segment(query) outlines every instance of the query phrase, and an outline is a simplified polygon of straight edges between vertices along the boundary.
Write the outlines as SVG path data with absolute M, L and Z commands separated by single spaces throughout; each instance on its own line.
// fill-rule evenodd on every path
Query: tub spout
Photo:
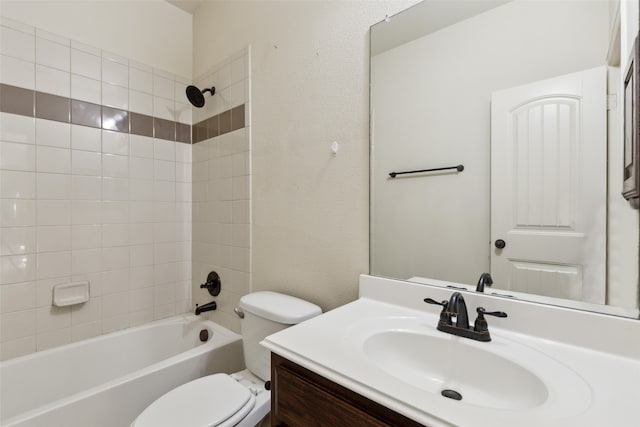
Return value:
M 216 301 L 210 301 L 212 302 L 200 306 L 196 303 L 195 315 L 199 315 L 203 312 L 209 311 L 216 310 L 217 306 Z

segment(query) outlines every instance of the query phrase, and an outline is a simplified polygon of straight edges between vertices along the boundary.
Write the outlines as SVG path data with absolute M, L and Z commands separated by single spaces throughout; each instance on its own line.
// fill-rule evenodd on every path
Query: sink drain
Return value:
M 441 395 L 448 398 L 456 400 L 462 400 L 462 395 L 459 393 L 453 390 L 446 389 L 441 391 Z

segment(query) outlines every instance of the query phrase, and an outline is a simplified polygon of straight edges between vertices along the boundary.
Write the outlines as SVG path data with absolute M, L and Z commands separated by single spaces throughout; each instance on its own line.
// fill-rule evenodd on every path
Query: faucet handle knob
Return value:
M 431 298 L 425 298 L 423 301 L 430 304 L 440 305 L 446 308 L 447 304 L 448 306 L 448 301 L 444 300 L 441 302 L 439 302 Z
M 479 306 L 476 310 L 478 314 L 479 317 L 484 315 L 488 315 L 498 317 L 504 318 L 508 317 L 507 313 L 501 311 L 487 312 L 485 308 Z

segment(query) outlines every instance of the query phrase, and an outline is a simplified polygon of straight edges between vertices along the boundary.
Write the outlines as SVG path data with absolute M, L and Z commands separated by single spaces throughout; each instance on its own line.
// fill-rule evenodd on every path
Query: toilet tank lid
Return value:
M 251 313 L 269 320 L 285 324 L 293 325 L 316 316 L 323 312 L 320 307 L 307 301 L 292 296 L 270 291 L 261 291 L 248 294 L 242 297 L 239 304 L 242 309 Z

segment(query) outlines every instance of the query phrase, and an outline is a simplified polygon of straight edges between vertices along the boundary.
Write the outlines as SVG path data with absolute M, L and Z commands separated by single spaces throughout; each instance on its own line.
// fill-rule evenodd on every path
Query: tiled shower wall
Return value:
M 197 86 L 201 88 L 216 86 L 216 96 L 210 97 L 207 93 L 205 107 L 194 111 L 193 128 L 193 301 L 202 304 L 216 299 L 219 308 L 204 315 L 239 333 L 239 320 L 232 310 L 237 306 L 240 297 L 250 292 L 251 284 L 250 186 L 251 174 L 250 161 L 251 157 L 250 96 L 250 53 L 248 48 L 233 55 L 196 80 Z M 212 269 L 221 275 L 222 289 L 220 295 L 214 298 L 198 287 Z
M 0 209 L 0 359 L 10 358 L 174 315 L 191 309 L 191 152 L 190 138 L 191 110 L 183 92 L 189 80 L 80 43 L 4 18 L 0 27 Z M 90 280 L 90 302 L 62 308 L 52 306 L 52 288 L 56 284 L 80 280 Z

